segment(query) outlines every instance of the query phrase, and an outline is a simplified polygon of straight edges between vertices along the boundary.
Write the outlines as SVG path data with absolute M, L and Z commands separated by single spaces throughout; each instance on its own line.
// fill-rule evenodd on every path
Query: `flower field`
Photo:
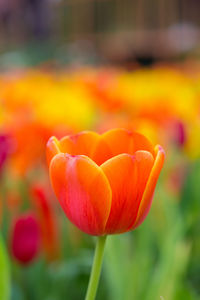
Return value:
M 64 299 L 75 300 L 84 299 L 87 288 L 93 257 L 95 237 L 86 234 L 69 222 L 60 206 L 51 186 L 46 155 L 46 145 L 50 137 L 54 136 L 59 140 L 65 136 L 73 136 L 82 131 L 93 131 L 102 135 L 107 131 L 117 128 L 122 128 L 129 132 L 138 132 L 148 138 L 153 145 L 160 144 L 165 151 L 165 162 L 157 184 L 151 209 L 143 224 L 131 232 L 119 226 L 118 215 L 115 227 L 107 226 L 108 237 L 105 249 L 103 267 L 96 299 L 113 300 L 200 300 L 200 107 L 200 67 L 193 63 L 191 66 L 175 65 L 156 66 L 151 69 L 137 69 L 131 72 L 118 68 L 87 68 L 50 71 L 39 69 L 31 69 L 0 73 L 0 224 L 1 228 L 0 245 L 0 300 L 59 300 Z M 94 230 L 86 229 L 82 231 L 96 235 L 104 233 L 99 228 Z M 141 172 L 141 186 L 145 177 L 149 170 L 145 169 Z M 113 148 L 125 142 L 119 138 L 118 144 L 112 144 Z M 93 190 L 94 195 L 98 194 L 98 183 Z M 88 168 L 85 176 L 92 176 Z M 107 196 L 105 184 L 102 194 Z M 104 199 L 97 199 L 105 207 Z M 92 142 L 88 141 L 88 149 L 92 147 Z M 121 171 L 116 168 L 116 173 Z

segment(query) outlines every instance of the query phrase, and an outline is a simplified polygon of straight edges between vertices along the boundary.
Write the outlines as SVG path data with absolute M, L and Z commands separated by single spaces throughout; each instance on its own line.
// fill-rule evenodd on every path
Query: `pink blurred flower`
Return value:
M 0 171 L 1 171 L 5 163 L 8 156 L 12 149 L 11 141 L 9 137 L 8 136 L 4 134 L 0 134 Z

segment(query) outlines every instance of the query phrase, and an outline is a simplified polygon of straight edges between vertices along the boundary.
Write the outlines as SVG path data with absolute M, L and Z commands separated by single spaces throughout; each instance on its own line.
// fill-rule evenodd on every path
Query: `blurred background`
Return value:
M 166 60 L 183 59 L 187 55 L 198 58 L 199 40 L 199 11 L 200 5 L 198 0 L 171 0 L 167 1 L 163 0 L 156 1 L 144 0 L 74 0 L 0 0 L 0 20 L 1 24 L 0 35 L 0 42 L 2 58 L 1 65 L 6 67 L 15 65 L 43 63 L 56 63 L 60 66 L 64 63 L 111 63 L 131 66 L 135 62 L 149 64 L 158 60 Z
M 137 230 L 121 235 L 109 237 L 106 247 L 104 264 L 97 299 L 114 300 L 200 300 L 200 183 L 200 67 L 199 18 L 200 4 L 199 0 L 122 0 L 0 0 L 0 229 L 0 300 L 75 300 L 84 299 L 93 258 L 95 238 L 82 233 L 69 222 L 60 208 L 50 186 L 45 156 L 45 145 L 50 136 L 54 135 L 58 138 L 84 130 L 94 130 L 100 133 L 118 127 L 143 133 L 155 144 L 160 143 L 166 151 L 166 162 L 157 186 L 151 211 L 144 223 Z

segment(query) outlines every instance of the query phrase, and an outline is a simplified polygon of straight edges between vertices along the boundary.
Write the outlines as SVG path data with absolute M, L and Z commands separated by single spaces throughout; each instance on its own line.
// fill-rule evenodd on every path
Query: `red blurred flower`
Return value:
M 138 133 L 116 128 L 101 135 L 93 132 L 82 132 L 77 135 L 65 137 L 59 141 L 54 137 L 50 138 L 47 144 L 47 159 L 50 164 L 49 167 L 50 177 L 54 191 L 63 209 L 70 221 L 83 231 L 92 235 L 99 235 L 121 233 L 132 230 L 141 224 L 149 212 L 157 180 L 163 165 L 164 159 L 164 152 L 161 146 L 153 147 L 146 137 Z
M 33 214 L 30 213 L 19 216 L 14 222 L 13 229 L 11 235 L 11 248 L 13 256 L 16 260 L 23 264 L 27 264 L 29 263 L 35 258 L 38 253 L 39 248 L 40 244 L 40 235 L 38 223 L 37 219 L 35 218 Z
M 53 259 L 57 257 L 59 252 L 58 229 L 57 218 L 51 203 L 50 202 L 50 196 L 47 189 L 43 186 L 40 184 L 34 184 L 31 189 L 31 191 L 33 203 L 36 209 L 36 213 L 38 217 L 40 229 L 41 231 L 41 240 L 43 248 L 48 259 Z

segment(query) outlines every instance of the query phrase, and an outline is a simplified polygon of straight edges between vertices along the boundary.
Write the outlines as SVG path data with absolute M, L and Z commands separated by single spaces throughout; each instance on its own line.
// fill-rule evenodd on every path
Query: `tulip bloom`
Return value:
M 17 260 L 21 263 L 23 264 L 27 264 L 33 260 L 37 254 L 39 249 L 40 243 L 40 235 L 38 223 L 35 217 L 31 214 L 26 214 L 17 218 L 14 223 L 13 230 L 11 236 L 11 248 L 13 256 Z
M 41 241 L 46 255 L 49 260 L 55 259 L 58 255 L 59 251 L 58 226 L 55 213 L 52 206 L 50 202 L 50 196 L 48 195 L 48 191 L 43 185 L 35 184 L 31 187 L 31 192 L 32 200 L 37 212 L 38 220 L 40 221 Z
M 141 224 L 149 212 L 155 188 L 164 160 L 164 151 L 161 146 L 153 146 L 144 135 L 134 132 L 130 132 L 124 129 L 113 129 L 101 135 L 93 132 L 82 132 L 76 135 L 66 136 L 59 141 L 55 137 L 51 137 L 47 144 L 47 158 L 49 165 L 50 178 L 55 193 L 68 219 L 80 229 L 87 234 L 100 236 L 102 235 L 122 233 L 132 230 Z

